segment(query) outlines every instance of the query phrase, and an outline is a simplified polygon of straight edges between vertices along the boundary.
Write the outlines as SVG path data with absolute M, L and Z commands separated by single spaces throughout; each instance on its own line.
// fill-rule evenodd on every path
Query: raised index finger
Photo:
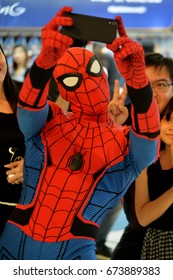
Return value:
M 128 37 L 126 31 L 121 17 L 119 16 L 116 17 L 116 18 L 118 21 L 118 32 L 121 38 L 122 37 Z

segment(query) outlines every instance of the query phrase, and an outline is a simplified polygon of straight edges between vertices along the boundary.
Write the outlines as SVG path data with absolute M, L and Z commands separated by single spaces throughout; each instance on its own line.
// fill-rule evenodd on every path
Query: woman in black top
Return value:
M 161 146 L 160 154 L 158 160 L 147 168 L 142 171 L 136 181 L 135 194 L 135 205 L 137 217 L 139 222 L 142 226 L 147 227 L 147 229 L 142 246 L 141 259 L 159 260 L 169 259 L 173 259 L 173 226 L 172 222 L 173 210 L 173 99 L 172 97 L 161 117 L 161 130 L 160 128 Z
M 0 45 L 0 236 L 8 218 L 15 206 L 18 201 L 19 201 L 22 187 L 23 175 L 23 168 L 24 146 L 24 140 L 23 135 L 20 131 L 18 126 L 17 119 L 16 111 L 18 99 L 19 88 L 10 76 L 8 68 L 7 60 L 4 54 L 2 47 Z

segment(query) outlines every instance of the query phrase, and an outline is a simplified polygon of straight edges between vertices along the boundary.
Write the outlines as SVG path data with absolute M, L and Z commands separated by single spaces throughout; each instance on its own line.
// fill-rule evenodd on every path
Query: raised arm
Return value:
M 131 108 L 132 128 L 132 133 L 131 135 L 132 141 L 130 141 L 130 148 L 134 157 L 139 164 L 139 168 L 142 169 L 154 161 L 158 154 L 159 147 L 158 142 L 160 126 L 159 117 L 158 107 L 153 96 L 152 90 L 147 76 L 145 72 L 145 67 L 144 52 L 142 46 L 137 42 L 132 40 L 127 36 L 121 17 L 117 17 L 119 24 L 118 30 L 120 37 L 114 40 L 112 44 L 107 44 L 108 48 L 113 51 L 116 64 L 121 74 L 126 82 L 128 93 L 130 99 L 132 104 Z M 143 157 L 141 156 L 143 151 Z M 147 148 L 148 144 L 150 146 Z M 142 159 L 140 162 L 140 157 Z M 150 143 L 153 141 L 153 144 Z
M 48 89 L 48 83 L 58 59 L 62 56 L 68 47 L 73 43 L 73 39 L 59 32 L 60 26 L 71 26 L 73 22 L 71 18 L 63 17 L 64 11 L 69 12 L 73 9 L 69 7 L 65 7 L 60 10 L 52 20 L 42 29 L 42 48 L 40 53 L 36 59 L 25 81 L 20 93 L 18 111 L 18 116 L 20 128 L 26 138 L 28 138 L 35 134 L 37 134 L 43 126 L 47 119 L 49 108 L 47 101 Z

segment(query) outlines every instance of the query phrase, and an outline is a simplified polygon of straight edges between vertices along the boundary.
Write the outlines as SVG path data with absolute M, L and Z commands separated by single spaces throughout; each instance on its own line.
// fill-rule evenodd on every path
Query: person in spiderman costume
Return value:
M 0 258 L 17 260 L 21 259 L 80 260 L 96 260 L 96 244 L 95 239 L 101 222 L 109 210 L 122 198 L 128 187 L 140 173 L 142 169 L 152 163 L 157 157 L 159 142 L 159 115 L 145 71 L 144 58 L 142 46 L 128 37 L 120 17 L 118 30 L 120 37 L 106 46 L 113 51 L 116 63 L 127 84 L 128 91 L 132 104 L 132 127 L 123 127 L 111 121 L 108 111 L 110 95 L 107 77 L 100 62 L 94 54 L 86 49 L 77 47 L 69 48 L 74 39 L 62 34 L 58 31 L 60 26 L 71 26 L 73 23 L 71 19 L 63 16 L 63 11 L 72 11 L 72 7 L 63 7 L 57 14 L 42 30 L 42 49 L 25 81 L 20 94 L 20 99 L 18 107 L 18 117 L 20 128 L 25 137 L 26 147 L 23 190 L 19 203 L 8 221 L 0 241 Z M 58 105 L 47 100 L 48 85 L 52 72 L 62 97 L 70 102 L 72 114 L 65 114 Z

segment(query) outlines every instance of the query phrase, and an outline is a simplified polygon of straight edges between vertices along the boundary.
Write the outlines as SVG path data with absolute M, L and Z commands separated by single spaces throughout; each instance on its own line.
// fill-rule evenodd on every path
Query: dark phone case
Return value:
M 95 41 L 106 43 L 112 43 L 115 38 L 116 38 L 117 34 L 118 21 L 114 19 L 109 19 L 85 15 L 72 13 L 65 12 L 64 15 L 72 18 L 74 22 L 73 26 L 63 26 L 61 29 L 61 33 L 62 33 L 76 39 L 80 40 Z

